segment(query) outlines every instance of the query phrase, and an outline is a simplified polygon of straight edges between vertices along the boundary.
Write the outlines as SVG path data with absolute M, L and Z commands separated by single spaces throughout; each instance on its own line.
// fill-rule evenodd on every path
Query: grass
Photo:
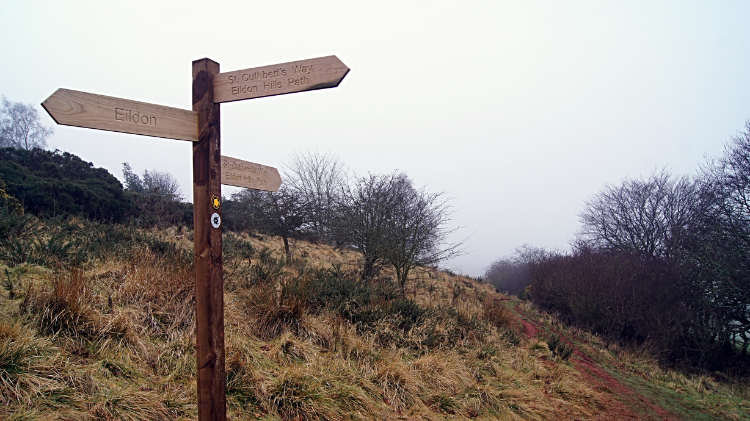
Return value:
M 292 243 L 293 259 L 286 262 L 280 239 L 227 234 L 224 252 L 227 400 L 231 420 L 346 420 L 453 419 L 516 420 L 589 419 L 605 411 L 613 393 L 588 383 L 576 367 L 577 353 L 563 357 L 568 348 L 591 356 L 621 382 L 685 419 L 741 419 L 748 415 L 747 390 L 740 382 L 720 382 L 708 376 L 689 376 L 658 367 L 648 356 L 625 351 L 584 332 L 570 329 L 530 305 L 513 302 L 474 280 L 425 268 L 418 269 L 407 286 L 407 297 L 399 297 L 387 272 L 378 280 L 364 285 L 356 279 L 358 256 L 351 251 L 301 242 Z M 5 287 L 0 298 L 0 419 L 23 420 L 184 420 L 196 418 L 194 294 L 189 230 L 140 231 L 125 227 L 68 221 L 66 230 L 50 231 L 21 263 L 16 252 L 4 267 L 13 281 L 13 297 Z M 540 326 L 538 339 L 525 338 L 521 316 Z M 44 235 L 43 222 L 38 222 L 32 235 Z M 676 411 L 681 404 L 688 412 Z
M 29 406 L 36 398 L 51 395 L 60 390 L 59 384 L 56 380 L 59 375 L 59 367 L 65 362 L 61 360 L 60 354 L 48 339 L 39 337 L 31 330 L 17 322 L 12 324 L 5 321 L 0 321 L 0 404 L 7 405 L 17 401 Z
M 742 420 L 750 418 L 750 391 L 745 380 L 720 381 L 721 373 L 685 373 L 662 367 L 649 354 L 646 347 L 627 349 L 577 328 L 566 326 L 551 315 L 540 312 L 528 303 L 517 305 L 522 317 L 537 321 L 541 329 L 539 335 L 549 337 L 548 341 L 537 340 L 531 342 L 531 350 L 536 349 L 540 356 L 546 354 L 555 359 L 552 351 L 538 351 L 544 348 L 549 349 L 561 343 L 560 338 L 564 336 L 578 352 L 591 360 L 608 375 L 626 387 L 631 396 L 616 396 L 621 404 L 644 419 L 662 419 L 661 415 L 655 414 L 655 407 L 678 419 L 695 420 Z M 615 391 L 600 385 L 593 388 L 606 400 L 612 400 Z M 571 360 L 582 360 L 581 356 L 574 356 Z M 571 366 L 570 361 L 558 366 Z M 557 362 L 566 361 L 558 357 Z

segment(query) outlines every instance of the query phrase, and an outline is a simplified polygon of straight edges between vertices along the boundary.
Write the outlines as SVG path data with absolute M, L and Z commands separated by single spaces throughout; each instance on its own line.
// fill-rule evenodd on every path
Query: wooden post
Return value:
M 224 345 L 223 282 L 221 210 L 220 105 L 214 103 L 214 76 L 219 73 L 219 64 L 206 58 L 192 62 L 193 83 L 192 92 L 193 111 L 198 112 L 198 130 L 199 142 L 193 144 L 194 234 L 194 247 L 196 298 L 197 374 L 198 421 L 226 421 L 226 383 Z

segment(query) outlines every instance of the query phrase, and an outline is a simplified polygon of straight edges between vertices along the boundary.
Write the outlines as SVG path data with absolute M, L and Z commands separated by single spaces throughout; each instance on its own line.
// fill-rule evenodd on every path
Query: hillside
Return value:
M 731 379 L 716 379 L 703 375 L 688 376 L 658 367 L 648 356 L 631 353 L 585 332 L 568 328 L 524 302 L 511 299 L 472 279 L 430 269 L 415 272 L 407 287 L 407 299 L 401 298 L 386 269 L 377 280 L 363 285 L 356 278 L 359 256 L 352 251 L 299 241 L 292 243 L 292 262 L 286 262 L 280 238 L 229 234 L 224 237 L 226 356 L 229 420 L 326 420 L 473 419 L 488 420 L 749 419 L 748 390 Z M 3 293 L 0 297 L 0 420 L 184 420 L 196 418 L 192 257 L 192 234 L 188 229 L 144 230 L 69 219 L 46 222 L 6 214 L 1 221 Z

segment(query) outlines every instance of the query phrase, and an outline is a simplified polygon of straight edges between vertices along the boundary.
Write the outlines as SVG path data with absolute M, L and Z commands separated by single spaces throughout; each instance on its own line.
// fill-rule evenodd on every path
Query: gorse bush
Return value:
M 247 283 L 252 268 L 253 258 L 256 254 L 256 250 L 250 242 L 237 233 L 232 232 L 228 232 L 223 235 L 223 251 L 222 255 L 223 259 L 224 278 L 225 288 L 232 290 Z
M 5 274 L 5 277 L 0 277 L 2 280 L 2 286 L 7 292 L 9 301 L 16 298 L 16 289 L 17 285 L 16 281 L 12 277 L 10 273 L 6 267 L 4 270 Z
M 399 316 L 398 324 L 398 328 L 404 330 L 408 330 L 421 323 L 428 313 L 428 310 L 419 306 L 415 301 L 407 299 L 395 301 L 388 306 L 388 313 Z
M 225 264 L 229 261 L 236 260 L 243 262 L 247 260 L 250 264 L 250 260 L 255 254 L 255 249 L 252 244 L 252 243 L 246 240 L 240 235 L 234 232 L 228 232 L 224 234 L 222 242 L 223 248 L 223 256 Z
M 23 215 L 4 207 L 0 207 L 0 257 L 7 265 L 12 267 L 16 265 L 27 261 L 32 252 L 34 243 L 34 239 L 38 234 L 41 228 L 38 221 L 32 215 Z
M 131 226 L 111 225 L 76 219 L 59 217 L 49 221 L 8 213 L 0 228 L 5 240 L 12 238 L 30 246 L 22 259 L 13 258 L 7 243 L 3 244 L 5 262 L 11 266 L 24 262 L 53 268 L 57 273 L 48 288 L 38 287 L 24 300 L 25 313 L 35 320 L 37 327 L 48 335 L 60 334 L 92 340 L 133 336 L 122 325 L 124 315 L 115 322 L 101 315 L 115 312 L 117 306 L 137 304 L 164 306 L 170 297 L 174 300 L 190 300 L 192 254 L 190 250 L 160 235 L 143 231 Z M 444 344 L 451 340 L 484 336 L 476 333 L 480 326 L 470 317 L 449 309 L 431 310 L 413 300 L 400 298 L 397 284 L 387 281 L 364 283 L 358 280 L 356 271 L 344 271 L 340 264 L 324 269 L 305 269 L 296 263 L 290 266 L 266 247 L 255 248 L 247 238 L 231 232 L 225 237 L 225 273 L 227 288 L 247 291 L 246 309 L 257 321 L 256 328 L 261 337 L 274 338 L 287 331 L 298 332 L 307 314 L 334 314 L 355 326 L 362 332 L 371 331 L 388 319 L 393 329 L 405 332 L 418 327 L 452 324 L 444 334 L 427 334 L 429 338 L 422 346 Z M 191 308 L 187 307 L 178 318 L 165 311 L 148 310 L 149 327 L 152 332 L 166 332 L 172 327 L 192 323 Z M 98 278 L 93 282 L 83 275 L 87 267 L 116 255 L 126 266 Z M 167 269 L 168 274 L 183 273 L 188 280 L 171 288 L 172 282 L 154 283 L 139 266 L 151 267 L 155 263 Z M 496 320 L 491 323 L 500 328 L 502 324 Z M 14 288 L 21 284 L 14 280 Z
M 53 233 L 47 237 L 37 237 L 33 245 L 33 253 L 34 259 L 30 262 L 44 266 L 67 265 L 77 260 L 74 251 L 81 248 L 76 247 L 76 242 L 68 239 L 69 233 L 63 230 Z
M 318 335 L 310 332 L 309 318 L 323 316 L 332 317 L 353 327 L 361 334 L 372 334 L 380 346 L 394 346 L 424 353 L 431 349 L 452 348 L 479 343 L 491 335 L 498 335 L 503 344 L 510 346 L 520 343 L 520 337 L 509 313 L 502 307 L 494 304 L 482 305 L 480 313 L 469 313 L 450 307 L 427 307 L 411 299 L 401 299 L 396 283 L 364 283 L 358 280 L 356 271 L 347 272 L 342 270 L 340 265 L 334 265 L 328 268 L 305 270 L 295 276 L 295 267 L 280 265 L 278 259 L 271 258 L 263 252 L 251 268 L 259 268 L 269 275 L 262 281 L 255 269 L 249 273 L 243 288 L 249 288 L 243 307 L 249 319 L 254 321 L 249 327 L 252 332 L 265 340 L 272 340 L 288 333 L 301 336 Z M 332 340 L 320 338 L 322 344 L 330 344 Z M 266 268 L 268 264 L 275 268 L 273 274 Z
M 554 358 L 564 361 L 568 359 L 573 353 L 574 349 L 572 346 L 567 344 L 562 341 L 559 335 L 552 335 L 547 341 L 548 348 L 552 353 Z
M 286 264 L 284 258 L 281 257 L 277 258 L 273 257 L 267 249 L 263 250 L 260 250 L 257 262 L 250 267 L 251 271 L 249 279 L 250 285 L 257 285 L 271 282 L 278 279 L 283 275 Z
M 39 149 L 28 150 L 9 148 L 0 148 L 0 177 L 7 185 L 7 192 L 23 204 L 25 213 L 37 216 L 52 217 L 62 215 L 73 215 L 99 221 L 124 222 L 135 206 L 132 199 L 124 190 L 120 182 L 106 170 L 102 168 L 96 168 L 91 164 L 70 153 L 57 151 L 52 152 Z
M 118 345 L 142 350 L 143 344 L 140 338 L 143 332 L 163 338 L 174 338 L 191 331 L 194 317 L 194 281 L 192 271 L 192 252 L 174 242 L 163 239 L 158 235 L 143 232 L 131 227 L 104 225 L 88 221 L 64 220 L 46 229 L 49 222 L 36 221 L 42 228 L 33 233 L 36 237 L 27 264 L 45 266 L 53 271 L 47 281 L 32 283 L 28 280 L 20 311 L 38 330 L 46 335 L 70 338 L 81 347 Z M 116 269 L 106 271 L 93 277 L 85 273 L 102 264 L 114 264 Z M 22 267 L 14 268 L 20 288 Z M 131 309 L 123 312 L 124 307 Z
M 314 272 L 309 287 L 309 300 L 313 311 L 327 309 L 354 323 L 360 322 L 362 313 L 371 303 L 374 293 L 373 289 L 361 283 L 355 277 L 341 271 L 341 265 L 326 269 L 320 269 Z
M 192 251 L 157 235 L 140 230 L 133 226 L 106 224 L 66 217 L 58 217 L 45 220 L 41 220 L 29 215 L 19 215 L 12 213 L 3 213 L 0 209 L 0 261 L 11 267 L 25 263 L 59 269 L 72 266 L 79 266 L 94 261 L 101 261 L 113 255 L 128 258 L 145 250 L 168 259 L 177 259 L 183 264 L 192 265 Z

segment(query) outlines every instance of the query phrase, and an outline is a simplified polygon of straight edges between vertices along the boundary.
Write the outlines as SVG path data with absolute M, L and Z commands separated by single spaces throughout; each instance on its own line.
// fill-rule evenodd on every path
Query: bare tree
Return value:
M 192 209 L 184 203 L 180 185 L 173 175 L 165 171 L 145 170 L 142 177 L 134 172 L 129 163 L 123 163 L 123 173 L 125 180 L 125 188 L 129 191 L 135 193 L 134 198 L 137 208 L 137 213 L 142 223 L 148 226 L 155 225 L 161 227 L 184 223 L 188 225 L 192 223 Z
M 303 154 L 293 154 L 291 163 L 286 166 L 289 174 L 285 174 L 286 183 L 304 202 L 309 213 L 309 219 L 312 229 L 319 238 L 329 240 L 331 232 L 329 228 L 332 210 L 345 184 L 345 167 L 336 156 L 328 153 L 322 154 L 316 151 Z
M 531 267 L 544 261 L 551 254 L 544 249 L 525 244 L 520 247 L 516 248 L 514 255 L 505 257 L 492 262 L 485 272 L 483 279 L 498 289 L 511 294 L 519 294 L 532 283 L 532 276 Z
M 446 227 L 451 219 L 452 209 L 443 193 L 427 193 L 424 188 L 415 189 L 406 175 L 402 173 L 395 176 L 391 193 L 394 197 L 393 210 L 388 221 L 386 236 L 382 238 L 384 258 L 395 269 L 402 296 L 405 296 L 405 287 L 410 271 L 417 266 L 435 266 L 439 263 L 462 254 L 461 243 L 450 243 L 447 237 L 457 229 Z
M 153 170 L 151 171 L 145 170 L 143 176 L 143 184 L 147 191 L 153 194 L 161 196 L 170 201 L 182 201 L 183 198 L 181 188 L 179 183 L 173 175 L 168 172 Z
M 352 185 L 344 188 L 338 202 L 331 222 L 334 238 L 343 243 L 350 245 L 363 254 L 362 279 L 369 280 L 376 276 L 384 262 L 383 239 L 388 233 L 388 224 L 395 205 L 395 197 L 392 193 L 397 180 L 395 174 L 385 175 L 378 175 L 370 174 L 355 179 Z
M 448 236 L 455 230 L 445 227 L 450 220 L 451 208 L 442 193 L 428 193 L 423 189 L 415 189 L 405 174 L 392 173 L 387 175 L 369 175 L 356 179 L 352 186 L 345 189 L 337 209 L 334 227 L 338 238 L 351 245 L 363 254 L 362 279 L 371 279 L 384 264 L 394 268 L 401 291 L 405 296 L 405 285 L 411 270 L 417 266 L 432 266 L 460 254 L 461 243 L 455 244 L 448 242 Z
M 625 179 L 619 186 L 608 185 L 585 204 L 583 212 L 578 216 L 583 226 L 578 236 L 592 247 L 628 252 L 636 252 L 644 256 L 670 258 L 677 247 L 676 243 L 690 226 L 695 216 L 692 205 L 698 198 L 699 192 L 697 186 L 687 177 L 673 178 L 665 169 L 651 174 L 648 179 Z
M 123 163 L 123 173 L 125 180 L 125 188 L 136 193 L 147 195 L 159 196 L 169 201 L 173 201 L 178 202 L 183 200 L 181 188 L 178 181 L 170 172 L 154 170 L 151 171 L 145 170 L 142 177 L 133 172 L 132 168 L 129 163 Z
M 298 235 L 307 221 L 308 214 L 304 203 L 296 191 L 282 185 L 278 192 L 268 192 L 249 189 L 245 189 L 232 195 L 232 200 L 237 202 L 239 209 L 234 213 L 239 217 L 244 217 L 247 221 L 246 228 L 251 228 L 272 235 L 277 235 L 282 238 L 288 262 L 291 258 L 289 239 Z
M 46 127 L 39 122 L 39 114 L 32 104 L 24 104 L 21 102 L 14 102 L 8 101 L 4 95 L 2 98 L 2 108 L 0 108 L 0 147 L 12 147 L 30 150 L 34 148 L 47 148 L 46 139 L 53 133 L 53 129 Z
M 711 203 L 715 223 L 721 225 L 726 234 L 732 237 L 735 242 L 746 250 L 750 250 L 750 119 L 745 124 L 746 131 L 736 136 L 732 137 L 730 142 L 725 146 L 724 156 L 717 161 L 709 162 L 703 169 L 705 191 L 711 194 L 712 198 Z
M 695 260 L 691 266 L 712 309 L 711 318 L 706 322 L 715 334 L 714 342 L 725 344 L 732 343 L 734 348 L 747 352 L 750 342 L 750 120 L 745 123 L 745 132 L 731 138 L 721 158 L 707 163 L 702 169 L 701 199 L 698 203 L 701 219 L 692 231 L 686 246 L 689 257 Z

